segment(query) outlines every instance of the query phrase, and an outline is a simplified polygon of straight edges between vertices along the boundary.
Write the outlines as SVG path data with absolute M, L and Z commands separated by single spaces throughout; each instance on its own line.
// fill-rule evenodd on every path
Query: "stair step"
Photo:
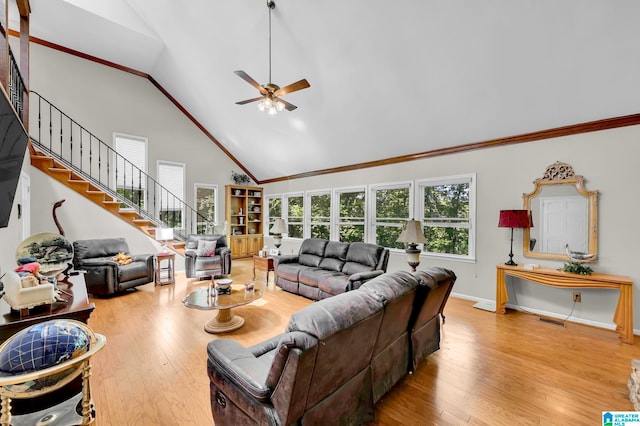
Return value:
M 133 210 L 128 210 L 120 209 L 119 212 L 120 215 L 126 217 L 131 220 L 138 218 L 139 216 L 137 212 Z
M 87 197 L 92 200 L 92 201 L 101 203 L 107 200 L 106 197 L 106 193 L 102 191 L 98 190 L 92 190 L 90 186 L 90 189 L 89 189 L 85 191 Z M 111 201 L 113 200 L 109 200 L 107 201 Z
M 51 167 L 53 167 L 54 163 L 53 159 L 50 157 L 42 155 L 30 155 L 31 165 L 42 169 L 46 168 L 47 169 Z
M 48 167 L 48 174 L 57 180 L 66 185 L 71 178 L 72 173 L 70 170 L 66 169 L 58 168 L 54 167 L 50 167 L 49 169 Z
M 149 220 L 139 218 L 141 219 L 132 219 L 132 222 L 138 226 L 141 227 L 148 227 L 153 223 Z
M 69 179 L 68 182 L 69 186 L 70 186 L 78 191 L 83 192 L 87 192 L 89 187 L 89 182 L 85 181 L 86 180 Z
M 120 207 L 120 203 L 116 201 L 108 201 L 106 200 L 102 202 L 102 205 L 108 210 L 115 213 L 119 213 Z

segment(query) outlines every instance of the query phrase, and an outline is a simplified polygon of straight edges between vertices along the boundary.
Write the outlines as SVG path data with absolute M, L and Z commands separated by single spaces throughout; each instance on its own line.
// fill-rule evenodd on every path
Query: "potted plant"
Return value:
M 237 173 L 233 171 L 232 170 L 231 177 L 232 181 L 237 185 L 246 185 L 250 183 L 250 179 L 249 176 L 243 173 Z

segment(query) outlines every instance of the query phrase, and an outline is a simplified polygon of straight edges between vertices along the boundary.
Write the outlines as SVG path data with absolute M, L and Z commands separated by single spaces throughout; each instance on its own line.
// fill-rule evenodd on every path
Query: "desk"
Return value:
M 256 275 L 256 270 L 266 272 L 266 281 L 268 281 L 269 272 L 274 270 L 274 257 L 268 257 L 254 256 L 253 259 L 254 264 L 253 269 L 253 278 L 255 281 Z
M 169 252 L 162 253 L 157 253 L 155 256 L 155 264 L 156 268 L 155 275 L 155 284 L 164 285 L 171 284 L 175 284 L 174 267 L 175 257 L 175 253 Z M 167 260 L 167 266 L 163 268 L 161 265 L 161 262 Z M 163 277 L 163 272 L 167 272 L 165 273 Z
M 563 288 L 589 288 L 620 289 L 620 294 L 613 320 L 616 325 L 616 329 L 622 342 L 633 344 L 633 283 L 630 277 L 595 273 L 591 275 L 583 275 L 570 273 L 548 268 L 525 269 L 524 267 L 499 264 L 497 268 L 496 289 L 496 314 L 506 314 L 506 303 L 508 299 L 505 276 L 508 275 L 544 285 Z

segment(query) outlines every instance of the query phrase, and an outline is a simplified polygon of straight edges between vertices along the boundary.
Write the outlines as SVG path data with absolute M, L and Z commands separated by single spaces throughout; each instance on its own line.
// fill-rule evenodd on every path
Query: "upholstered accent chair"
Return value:
M 231 250 L 227 245 L 225 235 L 219 234 L 210 235 L 200 234 L 189 234 L 187 238 L 185 249 L 185 270 L 187 278 L 199 278 L 219 276 L 230 274 L 231 270 Z

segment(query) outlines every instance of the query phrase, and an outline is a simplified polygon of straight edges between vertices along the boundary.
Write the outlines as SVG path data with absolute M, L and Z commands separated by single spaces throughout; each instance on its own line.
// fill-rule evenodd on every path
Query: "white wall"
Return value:
M 156 160 L 164 160 L 186 164 L 186 202 L 193 206 L 194 183 L 217 184 L 221 195 L 217 201 L 224 204 L 224 184 L 231 184 L 230 175 L 232 170 L 240 169 L 151 83 L 146 79 L 35 44 L 31 44 L 31 89 L 37 92 L 106 143 L 111 145 L 113 132 L 148 137 L 148 174 L 156 179 Z M 30 109 L 30 133 L 35 135 L 37 131 L 37 105 L 32 103 Z M 218 208 L 218 221 L 224 222 L 224 211 Z
M 495 301 L 496 264 L 508 261 L 510 230 L 497 227 L 499 210 L 523 208 L 522 194 L 533 191 L 533 180 L 542 177 L 546 167 L 559 160 L 572 165 L 576 173 L 585 176 L 587 190 L 600 190 L 599 211 L 599 261 L 591 267 L 597 272 L 630 276 L 636 285 L 635 304 L 640 300 L 640 293 L 636 290 L 640 279 L 635 246 L 639 239 L 640 231 L 632 225 L 640 206 L 640 199 L 635 188 L 640 176 L 637 160 L 640 153 L 640 126 L 630 127 L 462 153 L 386 166 L 307 178 L 265 185 L 265 195 L 286 192 L 389 182 L 471 173 L 477 173 L 477 262 L 450 261 L 422 256 L 420 268 L 436 265 L 452 269 L 458 276 L 453 293 L 474 299 Z M 507 277 L 510 304 L 517 302 L 523 307 L 565 317 L 571 312 L 572 302 L 571 290 L 552 288 Z M 613 315 L 619 292 L 611 290 L 582 290 L 582 303 L 577 305 L 572 315 L 584 322 L 612 328 Z M 514 230 L 514 260 L 518 263 L 535 263 L 554 268 L 562 267 L 562 262 L 522 258 L 522 230 Z M 404 253 L 398 252 L 391 255 L 389 270 L 409 270 Z M 281 248 L 283 253 L 298 252 L 299 241 L 285 239 Z M 635 328 L 640 328 L 640 310 L 635 311 Z
M 477 173 L 477 261 L 473 263 L 422 257 L 421 269 L 433 264 L 453 269 L 459 277 L 453 292 L 459 295 L 480 300 L 495 300 L 495 265 L 507 260 L 510 231 L 497 227 L 499 209 L 522 208 L 522 194 L 533 190 L 533 180 L 542 176 L 546 167 L 556 161 L 565 161 L 572 165 L 576 173 L 585 176 L 587 189 L 600 191 L 599 214 L 599 261 L 592 267 L 598 272 L 630 276 L 636 284 L 635 304 L 640 298 L 637 286 L 640 281 L 634 246 L 640 233 L 633 225 L 636 212 L 640 210 L 640 199 L 634 189 L 639 173 L 636 163 L 639 152 L 640 126 L 630 127 L 548 140 L 493 148 L 398 164 L 270 184 L 265 186 L 265 194 L 326 188 L 409 180 L 469 173 Z M 187 195 L 192 198 L 194 182 L 218 184 L 220 192 L 218 203 L 222 206 L 224 185 L 228 183 L 230 171 L 239 169 L 147 80 L 36 45 L 32 45 L 31 87 L 109 143 L 113 131 L 149 137 L 149 174 L 154 175 L 157 158 L 187 163 Z M 60 220 L 70 239 L 125 235 L 134 251 L 148 251 L 154 242 L 108 213 L 81 199 L 58 183 L 31 168 L 32 186 L 32 232 L 55 231 L 51 215 L 51 205 L 61 197 L 68 200 L 58 211 Z M 543 286 L 508 278 L 510 303 L 515 303 L 514 288 L 518 303 L 526 308 L 549 312 L 561 317 L 569 314 L 572 304 L 571 291 Z M 597 290 L 582 290 L 582 301 L 572 314 L 583 321 L 611 327 L 617 296 L 617 291 Z M 9 228 L 1 230 L 0 265 L 4 270 L 12 265 L 19 223 L 13 212 Z M 561 262 L 522 258 L 522 232 L 516 229 L 514 245 L 515 260 L 519 263 L 534 262 L 551 267 L 561 267 Z M 392 254 L 388 270 L 408 269 L 403 252 Z M 282 253 L 296 252 L 300 241 L 284 240 Z M 640 326 L 640 312 L 635 311 L 635 329 Z M 35 131 L 36 121 L 32 119 L 31 133 Z M 223 210 L 219 208 L 219 220 L 223 221 Z
M 113 132 L 148 137 L 148 174 L 155 178 L 157 159 L 186 163 L 186 202 L 193 206 L 194 183 L 217 184 L 219 189 L 217 218 L 220 223 L 224 223 L 224 185 L 229 184 L 231 171 L 240 169 L 176 107 L 146 79 L 53 50 L 36 44 L 31 44 L 31 89 L 37 92 L 106 143 L 111 145 Z M 32 232 L 57 232 L 51 213 L 52 204 L 61 199 L 67 200 L 56 212 L 69 241 L 88 238 L 126 237 L 132 253 L 147 253 L 157 251 L 159 245 L 132 226 L 103 210 L 34 168 L 24 167 L 31 176 Z M 20 241 L 15 207 L 9 228 L 0 231 L 3 241 L 1 268 L 5 270 L 13 267 L 14 251 Z M 30 112 L 30 134 L 38 137 L 37 104 L 32 101 Z M 183 259 L 176 257 L 176 270 L 184 269 Z

